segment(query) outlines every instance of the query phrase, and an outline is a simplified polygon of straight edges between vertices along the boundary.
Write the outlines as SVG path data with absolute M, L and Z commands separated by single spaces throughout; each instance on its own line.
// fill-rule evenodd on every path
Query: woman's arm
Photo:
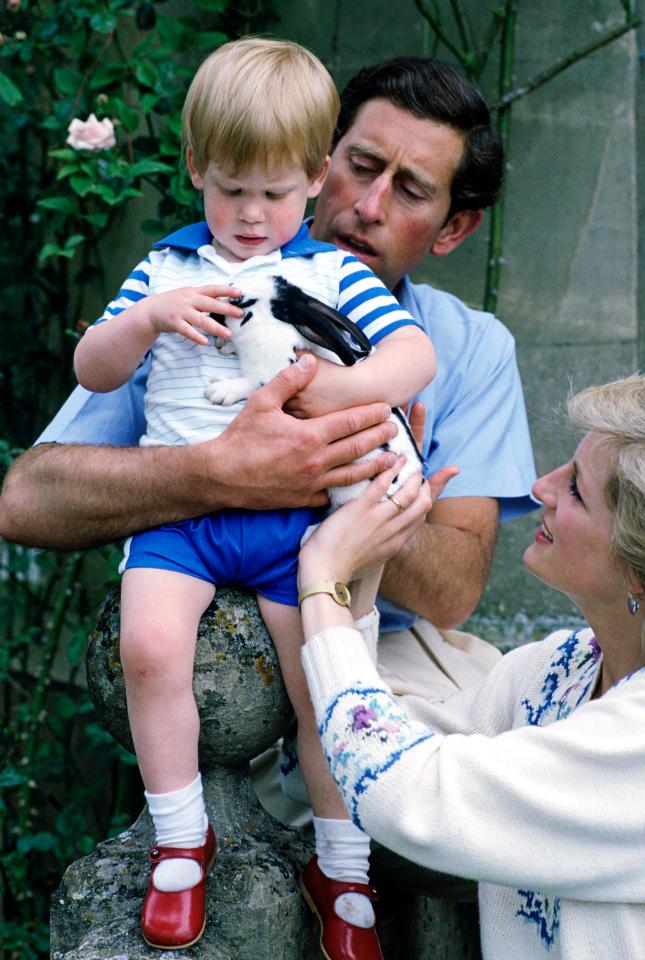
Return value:
M 496 735 L 479 733 L 442 735 L 425 722 L 413 721 L 381 681 L 356 631 L 335 627 L 311 637 L 304 648 L 303 661 L 328 763 L 354 821 L 375 839 L 409 859 L 430 868 L 479 880 L 589 901 L 642 902 L 645 897 L 645 874 L 642 868 L 642 791 L 645 787 L 645 748 L 639 740 L 645 693 L 642 679 L 616 703 L 607 696 L 584 705 L 567 718 L 546 727 L 526 726 Z M 463 724 L 465 698 L 474 731 L 482 711 L 490 717 L 510 711 L 504 697 L 517 687 L 512 673 L 535 669 L 535 652 L 514 657 L 510 665 L 502 661 L 476 691 L 457 695 L 455 708 Z M 449 723 L 451 702 L 435 709 Z

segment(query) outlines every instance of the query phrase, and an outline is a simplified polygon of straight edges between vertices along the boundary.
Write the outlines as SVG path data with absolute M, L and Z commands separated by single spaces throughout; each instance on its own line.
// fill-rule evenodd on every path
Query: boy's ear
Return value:
M 317 197 L 321 190 L 328 172 L 330 161 L 330 155 L 326 156 L 326 157 L 322 168 L 318 175 L 311 181 L 308 189 L 307 196 L 310 199 Z
M 449 253 L 478 228 L 482 221 L 484 214 L 483 210 L 464 210 L 453 214 L 437 236 L 431 249 L 432 256 L 443 256 Z
M 190 147 L 186 147 L 186 161 L 192 183 L 195 188 L 199 190 L 203 189 L 204 183 L 202 175 L 200 174 L 195 165 Z

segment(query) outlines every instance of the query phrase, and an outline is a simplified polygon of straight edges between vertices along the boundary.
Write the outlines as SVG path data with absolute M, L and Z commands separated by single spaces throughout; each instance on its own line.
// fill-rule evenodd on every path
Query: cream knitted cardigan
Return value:
M 479 881 L 482 947 L 485 960 L 591 960 L 645 960 L 645 668 L 625 679 L 597 700 L 590 700 L 602 657 L 590 630 L 558 631 L 540 643 L 523 646 L 504 657 L 482 683 L 437 706 L 412 697 L 394 699 L 378 675 L 357 632 L 336 627 L 314 636 L 303 649 L 303 661 L 328 762 L 355 822 L 378 841 L 417 863 Z

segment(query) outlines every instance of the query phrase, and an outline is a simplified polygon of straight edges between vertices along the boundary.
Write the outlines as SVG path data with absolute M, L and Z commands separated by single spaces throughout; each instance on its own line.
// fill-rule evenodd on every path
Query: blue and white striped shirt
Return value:
M 260 273 L 271 275 L 278 273 L 310 295 L 337 309 L 360 327 L 374 345 L 396 330 L 407 325 L 419 326 L 374 274 L 355 257 L 329 244 L 312 240 L 304 223 L 296 236 L 281 248 L 269 254 L 234 263 L 225 260 L 215 252 L 207 224 L 203 222 L 179 230 L 156 244 L 150 253 L 131 273 L 98 322 L 107 320 L 148 295 L 165 293 L 174 289 L 217 284 L 234 285 L 244 291 L 245 278 Z M 151 350 L 151 364 L 145 401 L 146 432 L 139 442 L 144 446 L 199 442 L 220 435 L 243 406 L 239 403 L 228 407 L 213 406 L 204 396 L 204 389 L 212 380 L 240 377 L 239 359 L 235 354 L 223 355 L 216 349 L 211 335 L 207 345 L 199 345 L 177 334 L 164 333 L 157 338 Z

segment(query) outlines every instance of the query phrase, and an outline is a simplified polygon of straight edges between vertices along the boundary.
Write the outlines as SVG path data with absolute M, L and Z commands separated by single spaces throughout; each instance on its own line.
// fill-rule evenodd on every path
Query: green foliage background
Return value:
M 155 214 L 140 227 L 155 238 L 196 217 L 199 202 L 182 168 L 179 136 L 181 107 L 190 78 L 205 55 L 231 37 L 267 29 L 272 19 L 271 0 L 249 0 L 247 5 L 220 0 L 199 0 L 179 4 L 125 0 L 5 0 L 0 15 L 0 199 L 3 227 L 0 237 L 0 275 L 2 282 L 0 477 L 20 450 L 32 442 L 73 386 L 72 352 L 83 325 L 83 304 L 90 289 L 100 302 L 108 301 L 100 242 L 131 203 L 146 195 Z M 99 728 L 82 682 L 84 648 L 98 603 L 117 565 L 116 547 L 89 554 L 52 554 L 0 543 L 0 702 L 3 736 L 0 772 L 0 942 L 6 958 L 35 958 L 48 955 L 48 900 L 67 864 L 128 824 L 140 807 L 141 794 L 134 760 Z M 76 150 L 66 144 L 69 124 L 74 117 L 84 120 L 92 113 L 115 123 L 116 146 L 100 151 Z

